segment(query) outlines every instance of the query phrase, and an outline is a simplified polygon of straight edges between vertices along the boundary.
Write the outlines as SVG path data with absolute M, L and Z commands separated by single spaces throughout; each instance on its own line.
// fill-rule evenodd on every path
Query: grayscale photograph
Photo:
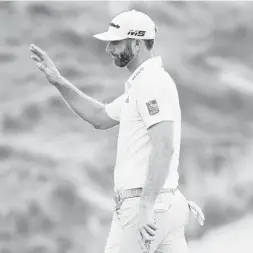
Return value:
M 233 1 L 0 1 L 0 253 L 225 253 L 253 253 L 253 41 L 253 2 Z

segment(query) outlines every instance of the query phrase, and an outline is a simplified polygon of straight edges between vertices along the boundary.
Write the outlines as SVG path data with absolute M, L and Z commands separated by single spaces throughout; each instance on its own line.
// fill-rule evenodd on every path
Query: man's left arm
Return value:
M 147 170 L 147 174 L 140 199 L 139 212 L 140 230 L 143 240 L 143 242 L 153 240 L 156 228 L 153 218 L 153 207 L 157 197 L 161 190 L 169 174 L 169 167 L 174 150 L 173 145 L 175 110 L 176 103 L 175 96 L 173 89 L 170 89 L 170 84 L 161 82 L 147 84 L 142 88 L 143 92 L 139 91 L 138 94 L 137 103 L 138 109 L 148 132 L 152 146 Z
M 161 190 L 168 176 L 169 172 L 169 167 L 174 150 L 173 145 L 173 132 L 174 122 L 166 120 L 153 125 L 148 128 L 148 132 L 151 142 L 152 147 L 149 162 L 147 175 L 143 189 L 142 195 L 140 201 L 140 207 L 149 209 L 147 210 L 152 210 L 157 197 Z

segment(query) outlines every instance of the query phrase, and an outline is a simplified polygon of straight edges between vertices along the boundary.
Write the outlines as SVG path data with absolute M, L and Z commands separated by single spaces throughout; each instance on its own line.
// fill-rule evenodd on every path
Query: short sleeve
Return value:
M 147 129 L 151 126 L 160 122 L 165 121 L 174 121 L 175 100 L 177 96 L 177 92 L 173 87 L 174 83 L 171 84 L 167 82 L 161 83 L 149 83 L 142 85 L 141 89 L 139 89 L 137 97 L 137 104 L 139 111 Z
M 105 110 L 109 117 L 117 121 L 120 121 L 120 115 L 122 106 L 124 102 L 125 94 L 124 94 L 120 96 L 110 103 L 105 105 Z

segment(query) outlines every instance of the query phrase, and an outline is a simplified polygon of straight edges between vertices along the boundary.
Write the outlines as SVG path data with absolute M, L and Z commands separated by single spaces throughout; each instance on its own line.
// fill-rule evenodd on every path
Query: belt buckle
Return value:
M 173 195 L 175 195 L 175 194 L 177 191 L 178 190 L 173 188 L 172 191 Z

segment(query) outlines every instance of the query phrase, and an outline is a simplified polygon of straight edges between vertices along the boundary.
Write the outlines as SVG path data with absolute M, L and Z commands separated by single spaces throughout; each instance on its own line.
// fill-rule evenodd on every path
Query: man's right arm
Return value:
M 58 90 L 61 94 L 63 98 L 68 105 L 77 115 L 97 129 L 104 130 L 116 126 L 120 122 L 110 117 L 106 111 L 104 104 L 92 98 L 85 94 L 73 85 L 67 80 L 63 77 L 60 77 L 54 85 Z
M 59 90 L 65 101 L 74 112 L 84 120 L 91 124 L 95 128 L 104 130 L 114 126 L 119 123 L 119 113 L 118 109 L 120 100 L 118 99 L 112 103 L 107 106 L 86 95 L 78 89 L 62 76 L 57 69 L 53 62 L 47 54 L 47 53 L 38 47 L 32 44 L 30 47 L 30 51 L 34 54 L 31 57 L 36 63 L 38 67 L 46 76 L 49 82 Z

